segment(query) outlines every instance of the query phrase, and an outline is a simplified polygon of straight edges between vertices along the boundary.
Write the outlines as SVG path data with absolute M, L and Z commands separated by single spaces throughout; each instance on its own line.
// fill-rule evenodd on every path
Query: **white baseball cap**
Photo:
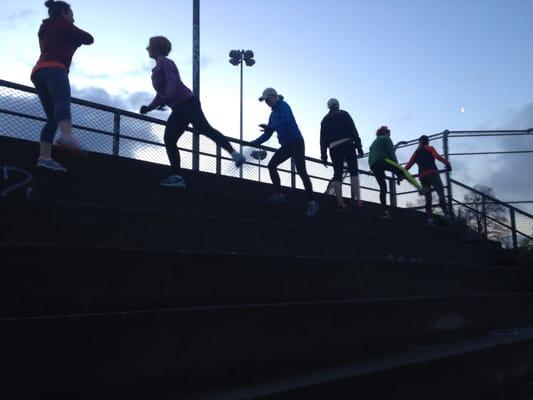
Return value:
M 259 101 L 263 101 L 267 99 L 268 97 L 275 96 L 277 97 L 278 95 L 277 91 L 275 89 L 271 88 L 266 88 L 263 92 L 262 96 L 260 98 L 259 96 Z

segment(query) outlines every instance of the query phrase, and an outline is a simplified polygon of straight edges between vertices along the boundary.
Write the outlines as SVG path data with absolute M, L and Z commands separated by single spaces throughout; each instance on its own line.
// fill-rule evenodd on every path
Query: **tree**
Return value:
M 508 228 L 504 227 L 510 225 L 506 215 L 506 208 L 499 203 L 492 201 L 491 198 L 495 198 L 493 189 L 487 186 L 477 185 L 474 188 L 476 192 L 472 191 L 465 194 L 463 200 L 464 206 L 460 209 L 462 217 L 468 226 L 492 240 L 503 240 L 508 241 L 510 233 Z

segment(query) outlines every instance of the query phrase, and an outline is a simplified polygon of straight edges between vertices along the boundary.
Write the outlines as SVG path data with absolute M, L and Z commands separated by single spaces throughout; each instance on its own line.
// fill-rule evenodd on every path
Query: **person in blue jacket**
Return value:
M 311 181 L 307 173 L 305 161 L 305 142 L 296 122 L 290 107 L 284 100 L 283 96 L 279 95 L 275 89 L 271 88 L 266 88 L 258 101 L 265 101 L 268 106 L 272 109 L 268 124 L 261 124 L 260 126 L 264 133 L 250 144 L 256 147 L 270 139 L 274 132 L 277 132 L 278 140 L 281 146 L 274 154 L 268 165 L 271 179 L 276 191 L 274 195 L 269 198 L 269 201 L 277 203 L 285 203 L 286 199 L 282 192 L 281 187 L 280 178 L 277 167 L 290 158 L 294 160 L 297 171 L 301 178 L 308 197 L 307 215 L 313 217 L 317 212 L 319 207 L 315 199 Z

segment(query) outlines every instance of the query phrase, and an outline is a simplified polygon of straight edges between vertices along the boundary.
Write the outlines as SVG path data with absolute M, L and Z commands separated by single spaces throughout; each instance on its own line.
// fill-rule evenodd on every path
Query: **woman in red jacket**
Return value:
M 450 210 L 448 208 L 444 192 L 444 188 L 435 160 L 438 160 L 443 163 L 450 172 L 452 168 L 450 162 L 439 154 L 436 149 L 429 145 L 429 137 L 424 135 L 419 138 L 419 146 L 410 159 L 405 168 L 408 170 L 416 163 L 419 169 L 419 178 L 423 188 L 426 189 L 425 195 L 426 205 L 426 211 L 430 218 L 428 222 L 432 223 L 433 219 L 431 218 L 432 212 L 432 196 L 431 189 L 435 190 L 439 199 L 439 204 L 444 214 L 447 219 L 451 218 Z
M 31 79 L 35 86 L 37 93 L 46 115 L 47 121 L 41 132 L 40 145 L 40 155 L 37 166 L 58 171 L 67 172 L 64 167 L 52 159 L 52 143 L 58 127 L 60 128 L 61 134 L 56 143 L 73 150 L 79 150 L 79 144 L 72 134 L 72 127 L 70 107 L 70 101 L 71 95 L 68 74 L 74 52 L 83 44 L 88 45 L 93 43 L 94 39 L 90 34 L 77 28 L 74 24 L 74 19 L 72 10 L 68 2 L 48 0 L 45 5 L 48 9 L 49 18 L 43 21 L 38 33 L 41 55 L 31 74 Z

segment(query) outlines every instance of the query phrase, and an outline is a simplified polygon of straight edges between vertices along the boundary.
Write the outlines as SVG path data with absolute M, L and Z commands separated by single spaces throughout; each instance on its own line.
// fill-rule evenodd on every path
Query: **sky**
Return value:
M 533 47 L 530 43 L 533 33 L 530 17 L 533 13 L 533 0 L 340 0 L 336 1 L 310 0 L 201 0 L 201 99 L 205 113 L 211 124 L 228 136 L 239 137 L 239 69 L 227 63 L 230 49 L 250 49 L 255 52 L 257 64 L 244 70 L 244 140 L 252 140 L 260 134 L 257 125 L 268 120 L 269 108 L 257 99 L 265 87 L 273 87 L 283 94 L 292 108 L 306 141 L 307 155 L 319 157 L 319 123 L 327 111 L 326 102 L 331 96 L 339 99 L 342 108 L 352 114 L 367 151 L 379 126 L 389 125 L 395 142 L 445 130 L 522 129 L 533 127 Z M 76 53 L 70 76 L 75 96 L 136 111 L 154 95 L 149 76 L 153 63 L 144 50 L 151 35 L 166 35 L 173 43 L 172 59 L 176 62 L 186 86 L 192 87 L 192 0 L 130 1 L 114 0 L 71 0 L 77 26 L 95 35 L 95 45 L 83 47 Z M 36 32 L 47 11 L 40 0 L 3 0 L 0 22 L 0 78 L 28 85 L 30 72 L 39 55 Z M 481 140 L 460 146 L 481 150 L 506 147 L 508 142 Z M 473 161 L 464 176 L 486 184 L 479 172 L 479 161 Z M 533 145 L 531 137 L 510 145 L 510 150 Z M 513 163 L 527 165 L 523 158 L 510 160 L 507 166 L 514 171 Z M 533 193 L 523 189 L 516 199 Z M 278 146 L 274 137 L 268 144 Z

